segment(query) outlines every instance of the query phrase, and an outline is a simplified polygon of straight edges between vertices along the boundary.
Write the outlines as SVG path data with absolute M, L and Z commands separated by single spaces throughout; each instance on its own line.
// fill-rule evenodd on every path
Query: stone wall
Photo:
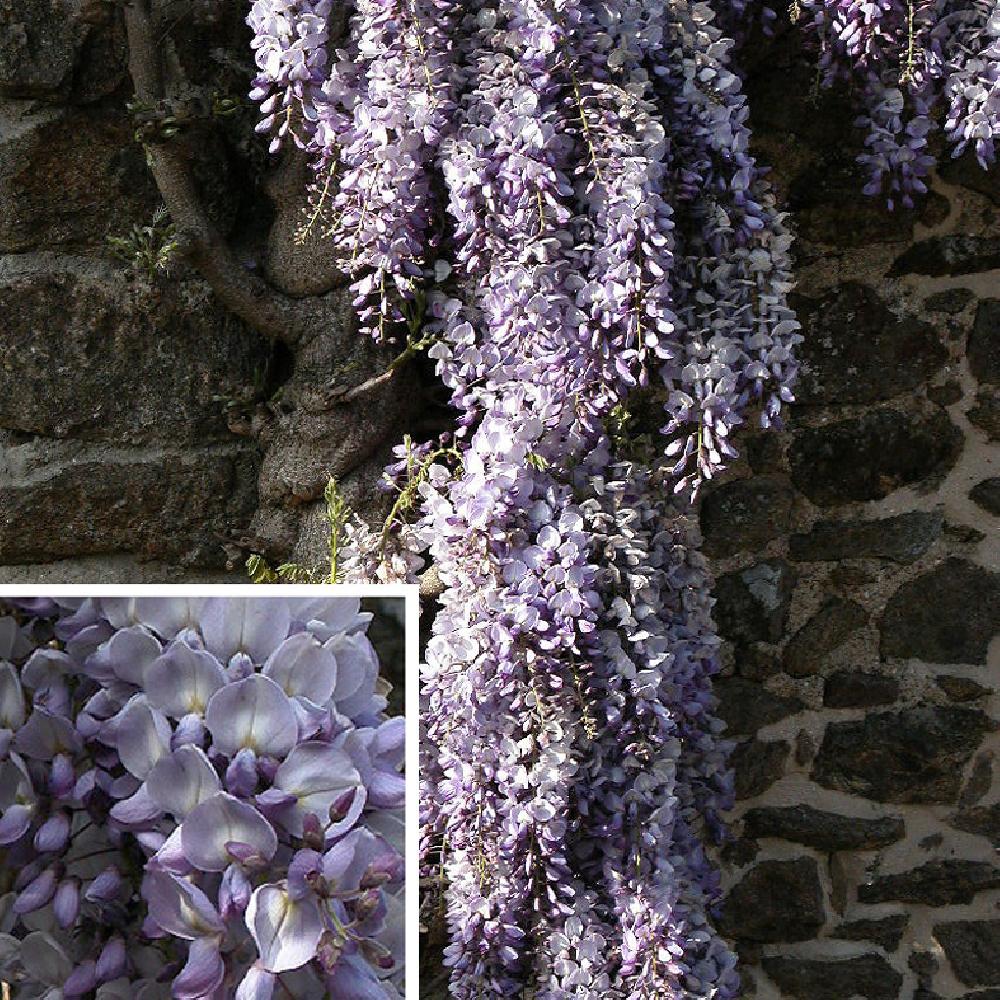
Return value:
M 721 919 L 743 955 L 747 997 L 816 1000 L 1000 998 L 1000 733 L 1000 574 L 1000 457 L 1000 180 L 964 160 L 944 167 L 919 210 L 890 214 L 861 195 L 850 106 L 838 95 L 811 100 L 812 75 L 788 39 L 751 49 L 750 86 L 759 153 L 777 166 L 774 179 L 797 232 L 798 306 L 805 325 L 804 376 L 786 434 L 743 434 L 743 458 L 702 499 L 704 543 L 717 571 L 718 621 L 727 640 L 722 709 L 736 744 L 738 807 L 722 861 L 728 896 Z M 80 0 L 0 0 L 0 582 L 195 579 L 224 574 L 225 542 L 245 529 L 256 511 L 258 453 L 231 408 L 273 388 L 280 357 L 221 309 L 195 273 L 149 280 L 108 257 L 107 239 L 148 223 L 159 201 L 131 132 L 122 32 L 108 5 Z M 262 198 L 231 147 L 204 145 L 201 178 L 214 211 L 230 230 L 258 226 Z M 202 78 L 244 58 L 238 6 L 197 3 L 190 31 L 188 72 Z
M 252 397 L 269 376 L 272 349 L 224 311 L 198 276 L 180 268 L 168 277 L 152 279 L 111 258 L 108 240 L 149 224 L 160 201 L 133 135 L 123 29 L 112 5 L 71 0 L 0 0 L 0 502 L 0 581 L 202 579 L 218 575 L 226 564 L 225 542 L 245 528 L 256 509 L 257 447 L 230 431 L 227 404 Z M 199 40 L 189 51 L 201 78 L 227 73 L 223 51 L 243 48 L 238 4 L 227 17 L 185 14 L 188 32 Z M 208 143 L 199 151 L 206 195 L 218 219 L 231 228 L 238 212 L 240 191 L 226 149 Z
M 742 956 L 747 997 L 807 1000 L 1000 998 L 1000 572 L 1000 269 L 1000 179 L 963 160 L 942 168 L 925 203 L 915 212 L 890 215 L 859 196 L 849 105 L 835 95 L 813 103 L 787 94 L 809 94 L 808 73 L 787 45 L 777 45 L 751 69 L 751 98 L 761 157 L 777 165 L 774 178 L 798 234 L 796 303 L 805 329 L 804 373 L 786 434 L 746 434 L 741 462 L 704 496 L 700 513 L 705 545 L 718 574 L 716 617 L 727 642 L 721 709 L 736 745 L 737 796 L 733 840 L 722 853 L 727 898 L 721 920 Z

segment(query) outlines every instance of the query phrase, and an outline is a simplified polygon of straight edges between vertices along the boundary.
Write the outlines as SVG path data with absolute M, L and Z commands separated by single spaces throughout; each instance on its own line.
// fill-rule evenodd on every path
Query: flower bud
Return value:
M 69 878 L 60 882 L 54 896 L 53 909 L 59 926 L 65 929 L 71 926 L 78 916 L 80 904 L 79 881 L 75 878 Z

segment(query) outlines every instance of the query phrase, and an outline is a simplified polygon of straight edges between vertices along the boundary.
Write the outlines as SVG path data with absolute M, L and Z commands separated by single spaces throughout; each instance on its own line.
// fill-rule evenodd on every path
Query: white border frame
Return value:
M 405 933 L 406 969 L 405 985 L 407 997 L 413 1000 L 419 999 L 419 633 L 419 589 L 417 585 L 389 584 L 383 585 L 275 584 L 96 584 L 0 584 L 0 598 L 53 597 L 169 597 L 173 596 L 216 597 L 312 597 L 322 596 L 403 598 L 405 610 L 405 659 L 404 709 L 406 724 L 405 768 L 406 773 L 405 838 L 406 925 Z

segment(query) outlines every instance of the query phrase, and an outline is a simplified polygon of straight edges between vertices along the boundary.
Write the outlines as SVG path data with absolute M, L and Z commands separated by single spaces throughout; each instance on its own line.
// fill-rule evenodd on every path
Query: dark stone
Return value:
M 744 449 L 751 467 L 755 473 L 759 474 L 782 471 L 785 445 L 784 436 L 767 431 L 750 435 L 744 439 Z
M 0 262 L 0 312 L 4 317 L 4 351 L 0 356 L 0 427 L 58 438 L 68 437 L 124 443 L 234 441 L 226 421 L 226 399 L 248 400 L 263 387 L 272 348 L 228 314 L 203 282 L 179 279 L 157 288 L 131 281 L 128 275 L 107 265 L 82 263 L 81 258 L 57 258 L 40 269 L 28 255 Z
M 991 805 L 975 807 L 961 810 L 949 819 L 949 823 L 957 829 L 987 838 L 996 848 L 1000 849 L 1000 802 Z
M 910 274 L 917 274 L 933 276 L 958 275 L 989 271 L 1000 267 L 1000 239 L 990 237 L 961 235 L 931 237 L 913 244 L 897 259 L 889 273 L 889 278 Z
M 937 168 L 939 175 L 946 183 L 968 188 L 986 196 L 995 204 L 1000 204 L 1000 170 L 993 168 L 985 171 L 976 158 L 972 148 L 968 148 L 959 158 L 943 157 Z
M 990 690 L 968 678 L 951 675 L 938 675 L 935 679 L 937 684 L 952 701 L 965 702 L 976 700 L 990 694 Z
M 66 0 L 5 0 L 0 6 L 0 21 L 4 25 L 0 35 L 0 96 L 30 98 L 45 97 L 66 92 L 70 87 L 79 52 L 86 39 L 88 28 L 77 16 L 76 5 Z
M 783 697 L 770 692 L 759 683 L 733 677 L 721 679 L 715 685 L 719 699 L 718 716 L 726 723 L 728 735 L 751 735 L 763 727 L 772 724 L 801 710 L 804 706 L 796 699 Z
M 893 703 L 899 694 L 899 683 L 895 678 L 859 671 L 841 671 L 827 678 L 824 691 L 824 706 L 831 708 L 862 708 Z
M 763 681 L 780 672 L 780 656 L 773 646 L 763 643 L 739 644 L 735 652 L 735 667 L 737 675 L 746 679 L 756 681 Z
M 997 724 L 981 711 L 951 706 L 918 706 L 901 711 L 870 714 L 859 720 L 829 723 L 812 772 L 813 779 L 823 786 L 883 802 L 914 803 L 948 803 L 956 801 L 961 787 L 962 772 L 986 733 L 996 730 Z
M 971 290 L 964 288 L 951 288 L 928 296 L 924 301 L 923 305 L 926 310 L 940 312 L 951 315 L 961 312 L 976 297 Z
M 988 643 L 1000 629 L 1000 575 L 962 559 L 952 557 L 928 572 L 902 585 L 889 600 L 881 622 L 881 653 L 883 657 L 916 658 L 933 663 L 985 664 Z
M 752 642 L 757 641 L 777 642 L 783 634 L 788 615 L 790 602 L 796 579 L 795 571 L 782 560 L 767 560 L 722 576 L 717 581 L 715 591 L 715 618 L 723 636 L 736 641 Z
M 735 798 L 740 801 L 760 795 L 783 776 L 785 765 L 791 748 L 786 741 L 762 741 L 753 739 L 737 744 L 731 755 L 730 762 L 734 772 Z
M 944 841 L 944 836 L 940 833 L 934 833 L 923 838 L 918 842 L 918 846 L 924 850 L 931 850 L 940 847 Z
M 934 934 L 941 945 L 957 978 L 966 986 L 1000 986 L 1000 920 L 985 921 L 961 921 L 935 925 Z
M 951 379 L 939 385 L 930 386 L 927 391 L 928 399 L 937 405 L 944 407 L 950 406 L 960 401 L 963 396 L 963 390 L 961 384 L 956 380 Z
M 744 818 L 744 834 L 752 838 L 774 837 L 801 843 L 825 852 L 845 850 L 870 850 L 896 842 L 904 837 L 905 827 L 902 817 L 889 816 L 872 819 L 863 819 L 818 810 L 806 804 L 792 806 L 749 809 Z
M 1000 516 L 1000 477 L 996 477 L 982 481 L 970 491 L 969 496 L 976 504 L 995 516 Z
M 701 526 L 704 537 L 704 551 L 711 556 L 727 556 L 739 551 L 755 551 L 761 549 L 770 541 L 786 533 L 791 525 L 791 513 L 794 493 L 787 481 L 777 477 L 757 477 L 723 484 L 706 493 L 701 508 Z
M 921 986 L 927 988 L 931 985 L 932 977 L 939 969 L 939 963 L 936 957 L 927 949 L 919 946 L 915 946 L 907 961 L 908 967 L 916 973 Z
M 864 608 L 852 601 L 835 597 L 828 600 L 795 634 L 785 649 L 782 663 L 786 672 L 797 677 L 805 677 L 820 673 L 826 656 L 838 648 L 867 623 L 868 615 Z
M 861 521 L 831 520 L 817 522 L 807 534 L 792 535 L 790 539 L 790 559 L 801 561 L 838 561 L 860 558 L 884 558 L 905 564 L 913 562 L 927 551 L 940 535 L 943 524 L 943 515 L 939 512 L 910 512 L 881 520 Z
M 802 372 L 795 391 L 799 403 L 864 403 L 885 400 L 914 389 L 924 383 L 946 360 L 947 352 L 933 327 L 914 317 L 898 318 L 872 288 L 853 282 L 846 282 L 824 297 L 816 299 L 794 296 L 793 305 L 802 323 L 805 337 L 800 349 Z
M 1000 299 L 987 299 L 981 301 L 977 309 L 968 344 L 968 356 L 970 369 L 973 375 L 981 382 L 1000 385 Z
M 101 554 L 134 553 L 146 559 L 210 567 L 225 564 L 222 540 L 247 527 L 256 506 L 256 463 L 254 446 L 229 444 L 199 449 L 154 451 L 58 442 L 30 441 L 2 447 L 3 464 L 0 468 L 0 564 L 39 563 Z
M 729 937 L 759 942 L 800 941 L 812 938 L 825 921 L 822 890 L 817 862 L 811 858 L 801 858 L 789 861 L 769 860 L 756 865 L 730 891 L 723 904 L 719 929 Z
M 59 110 L 48 108 L 27 112 L 0 106 L 0 243 L 0 253 L 19 253 L 40 249 L 51 251 L 92 250 L 106 256 L 108 236 L 126 236 L 134 224 L 147 226 L 160 200 L 146 167 L 141 148 L 133 142 L 133 125 L 125 114 L 98 108 Z
M 849 959 L 829 961 L 777 956 L 764 958 L 762 963 L 765 971 L 784 993 L 799 1000 L 845 1000 L 859 996 L 871 1000 L 898 1000 L 903 978 L 882 955 L 871 954 Z
M 943 536 L 947 539 L 965 545 L 975 545 L 987 538 L 985 533 L 976 529 L 969 525 L 950 523 L 946 522 L 943 529 Z
M 804 766 L 812 761 L 817 749 L 816 741 L 807 729 L 802 729 L 797 733 L 795 743 L 795 753 L 794 758 L 797 764 Z
M 909 918 L 907 914 L 896 914 L 883 918 L 860 919 L 841 924 L 833 931 L 831 936 L 837 939 L 871 941 L 891 952 L 897 950 Z
M 967 411 L 968 420 L 976 426 L 985 431 L 990 441 L 1000 441 L 1000 391 L 992 387 L 987 387 L 978 392 L 975 399 L 975 405 Z
M 987 989 L 989 990 L 977 991 L 963 995 L 959 1000 L 1000 1000 L 1000 989 Z
M 925 227 L 934 228 L 942 224 L 947 218 L 951 209 L 951 204 L 945 196 L 936 190 L 930 190 L 924 196 L 922 200 L 918 205 L 919 213 L 919 220 Z
M 820 506 L 881 499 L 900 487 L 919 482 L 944 473 L 955 463 L 962 446 L 962 434 L 942 409 L 908 412 L 892 409 L 875 410 L 824 425 L 803 428 L 795 436 L 790 449 L 790 460 L 793 480 L 798 489 Z
M 858 898 L 861 903 L 871 904 L 896 901 L 934 906 L 970 903 L 977 893 L 1000 886 L 1000 868 L 986 862 L 959 860 L 935 860 L 907 872 L 879 877 L 869 884 L 858 886 Z

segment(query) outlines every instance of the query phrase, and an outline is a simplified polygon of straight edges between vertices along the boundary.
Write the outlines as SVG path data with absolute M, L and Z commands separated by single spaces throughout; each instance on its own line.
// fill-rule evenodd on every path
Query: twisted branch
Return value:
M 330 324 L 330 312 L 324 305 L 324 297 L 297 299 L 281 293 L 261 278 L 248 272 L 237 259 L 223 237 L 208 217 L 194 183 L 189 162 L 171 142 L 152 142 L 145 147 L 149 165 L 165 204 L 180 235 L 183 249 L 228 309 L 266 337 L 294 344 Z M 150 0 L 129 0 L 124 9 L 129 49 L 129 68 L 137 99 L 153 105 L 166 98 L 166 87 Z

